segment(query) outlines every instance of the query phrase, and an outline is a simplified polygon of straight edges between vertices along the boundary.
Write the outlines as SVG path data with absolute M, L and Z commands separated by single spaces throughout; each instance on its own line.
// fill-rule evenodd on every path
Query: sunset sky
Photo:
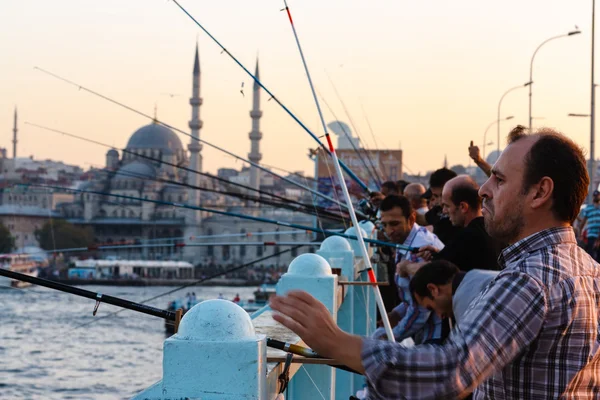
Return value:
M 470 139 L 481 145 L 485 128 L 496 119 L 499 98 L 507 89 L 528 82 L 530 59 L 536 47 L 547 38 L 579 28 L 582 34 L 550 42 L 539 51 L 534 64 L 533 111 L 535 125 L 559 128 L 589 151 L 590 118 L 571 118 L 567 113 L 590 113 L 591 0 L 420 1 L 292 0 L 288 1 L 315 84 L 341 120 L 349 121 L 328 79 L 329 74 L 368 148 L 375 147 L 365 116 L 370 120 L 379 148 L 403 148 L 406 167 L 415 173 L 440 167 L 446 154 L 450 165 L 469 163 L 467 149 Z M 250 149 L 251 79 L 170 1 L 164 0 L 105 0 L 101 1 L 61 0 L 0 0 L 0 146 L 11 149 L 13 106 L 19 106 L 19 155 L 55 159 L 87 167 L 104 164 L 106 149 L 23 124 L 26 120 L 123 147 L 132 133 L 150 121 L 33 69 L 36 65 L 151 114 L 156 103 L 159 119 L 188 131 L 194 46 L 199 43 L 202 74 L 202 138 L 245 157 Z M 322 130 L 289 23 L 280 0 L 180 1 L 233 54 L 252 70 L 258 53 L 263 83 L 319 136 Z M 315 142 L 272 101 L 263 95 L 261 124 L 263 163 L 312 173 L 313 165 L 306 155 Z M 502 106 L 502 116 L 514 115 L 514 119 L 502 125 L 503 136 L 516 123 L 527 125 L 528 109 L 527 88 L 509 93 Z M 204 146 L 204 170 L 214 173 L 218 167 L 241 167 L 241 163 Z M 489 130 L 488 141 L 496 141 L 496 127 Z M 324 106 L 327 122 L 334 119 Z M 247 95 L 239 94 L 242 81 Z M 190 138 L 179 135 L 185 145 Z

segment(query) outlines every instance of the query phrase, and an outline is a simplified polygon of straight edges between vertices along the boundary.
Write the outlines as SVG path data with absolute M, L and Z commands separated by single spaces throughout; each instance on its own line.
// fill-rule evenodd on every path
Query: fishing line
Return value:
M 328 149 L 324 143 L 293 113 L 268 89 L 263 84 L 257 77 L 253 74 L 211 34 L 176 0 L 172 2 L 184 13 L 204 32 L 222 49 L 222 52 L 226 53 L 229 57 L 253 79 L 256 84 L 260 86 L 293 120 L 299 124 L 301 128 L 309 134 L 327 153 L 331 153 L 331 148 Z M 370 191 L 366 185 L 342 162 L 338 160 L 341 167 L 368 195 Z
M 222 152 L 236 159 L 247 163 L 257 168 L 281 179 L 293 185 L 298 187 L 334 202 L 336 201 L 328 197 L 307 187 L 267 169 L 259 164 L 243 158 L 221 147 L 215 145 L 202 139 L 194 137 L 194 136 L 184 131 L 133 108 L 99 93 L 60 76 L 38 67 L 33 67 L 36 69 L 55 78 L 75 86 L 82 90 L 86 91 L 101 98 L 151 120 L 157 123 L 191 138 L 212 148 Z
M 357 236 L 349 235 L 331 230 L 321 230 L 317 228 L 305 226 L 294 223 L 273 220 L 261 217 L 257 217 L 243 214 L 212 209 L 204 207 L 164 201 L 148 199 L 125 195 L 115 194 L 90 190 L 74 189 L 48 185 L 28 183 L 29 184 L 16 184 L 19 186 L 28 186 L 48 188 L 79 193 L 86 193 L 138 201 L 183 208 L 194 210 L 203 211 L 211 213 L 272 224 L 312 232 L 321 233 L 327 236 L 338 236 L 355 240 L 359 238 L 363 241 L 388 247 L 392 247 L 403 250 L 416 252 L 418 249 L 398 244 L 371 239 L 362 239 L 361 235 Z M 356 218 L 353 212 L 352 217 Z
M 333 88 L 335 93 L 343 108 L 345 113 L 347 116 L 360 142 L 364 143 L 366 148 L 366 142 L 362 142 L 361 136 L 358 130 L 355 125 L 353 120 L 344 102 L 332 80 L 329 74 L 325 71 L 327 77 L 330 83 Z M 383 182 L 380 177 L 372 159 L 369 153 L 366 149 L 363 149 L 364 153 L 371 164 L 371 167 L 375 174 L 379 182 L 379 186 L 381 187 Z
M 181 286 L 139 302 L 139 304 L 145 304 L 155 300 L 169 295 L 190 287 L 199 285 L 205 282 L 238 270 L 249 267 L 253 265 L 274 257 L 290 252 L 304 246 L 301 245 L 288 249 L 266 256 L 254 260 L 248 263 L 219 272 L 209 276 Z M 83 327 L 90 325 L 100 320 L 105 319 L 126 311 L 126 309 L 120 309 L 120 310 L 98 317 L 93 320 L 87 322 L 76 326 L 69 330 L 59 335 L 55 336 L 50 339 L 65 335 Z
M 238 183 L 232 182 L 228 180 L 211 174 L 198 171 L 189 168 L 141 154 L 125 149 L 119 149 L 104 143 L 56 129 L 33 123 L 25 122 L 25 124 L 29 125 L 48 131 L 64 135 L 73 138 L 108 148 L 121 151 L 124 153 L 133 155 L 140 158 L 166 165 L 213 179 L 225 183 L 225 184 L 235 186 L 279 199 L 285 201 L 304 206 L 304 204 L 294 200 L 288 199 L 284 197 L 258 189 Z M 326 196 L 324 198 L 328 200 L 334 200 Z M 323 197 L 325 195 L 318 193 L 319 197 Z
M 330 137 L 309 71 L 289 8 L 286 0 L 284 0 L 285 8 L 287 12 L 291 26 L 306 74 L 309 84 L 328 144 L 330 152 L 334 160 L 334 165 L 350 214 L 353 223 L 357 234 L 358 242 L 361 253 L 368 275 L 370 281 L 373 285 L 376 300 L 389 341 L 393 342 L 395 341 L 393 333 L 386 311 L 376 278 L 364 240 L 361 233 L 360 228 L 344 178 L 337 155 Z

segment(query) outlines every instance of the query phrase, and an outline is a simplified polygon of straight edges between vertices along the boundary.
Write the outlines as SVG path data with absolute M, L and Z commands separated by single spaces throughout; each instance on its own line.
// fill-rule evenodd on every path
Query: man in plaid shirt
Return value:
M 369 399 L 424 399 L 461 398 L 474 391 L 474 399 L 600 399 L 600 267 L 576 242 L 571 226 L 584 200 L 589 182 L 585 159 L 580 149 L 568 138 L 549 129 L 526 136 L 524 127 L 516 127 L 509 136 L 509 144 L 494 166 L 491 177 L 481 188 L 486 229 L 493 238 L 510 244 L 501 254 L 499 262 L 503 270 L 469 306 L 458 326 L 442 346 L 416 346 L 408 349 L 399 344 L 363 338 L 345 333 L 339 329 L 323 305 L 305 292 L 294 292 L 272 299 L 272 308 L 279 313 L 275 319 L 294 331 L 310 346 L 322 355 L 333 358 L 365 374 L 370 385 Z

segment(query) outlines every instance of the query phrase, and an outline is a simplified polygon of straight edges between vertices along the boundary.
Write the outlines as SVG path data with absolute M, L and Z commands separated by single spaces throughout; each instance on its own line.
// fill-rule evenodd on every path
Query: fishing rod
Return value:
M 168 179 L 156 177 L 149 177 L 148 175 L 131 172 L 101 170 L 101 172 L 109 175 L 111 174 L 136 178 L 146 181 L 152 181 L 170 184 L 189 188 L 201 191 L 220 194 L 258 203 L 269 205 L 276 208 L 281 208 L 307 214 L 313 216 L 321 217 L 339 222 L 344 222 L 343 216 L 317 206 L 295 202 L 294 203 L 304 208 L 302 208 L 292 205 L 290 199 L 286 203 L 260 198 L 262 197 L 253 196 L 240 193 L 212 189 Z M 320 216 L 317 207 L 319 208 L 321 214 Z
M 361 135 L 356 127 L 352 118 L 347 108 L 345 103 L 339 93 L 333 81 L 326 71 L 326 74 L 330 83 L 333 88 L 336 95 L 342 106 L 344 111 L 350 122 L 360 142 L 362 142 Z M 369 161 L 370 161 L 371 167 L 375 174 L 379 183 L 380 188 L 383 183 L 380 177 L 373 161 L 367 149 L 363 149 L 363 151 Z M 366 148 L 366 142 L 364 142 Z
M 118 149 L 105 143 L 56 129 L 33 123 L 25 122 L 25 124 L 29 125 L 48 131 L 61 134 L 70 137 L 83 141 L 112 149 L 119 150 L 125 153 L 154 162 L 170 166 L 192 173 L 207 177 L 214 180 L 217 180 L 226 184 L 239 187 L 286 201 L 292 202 L 298 204 L 304 205 L 304 204 L 284 197 L 257 189 L 249 186 L 234 182 L 228 180 L 211 174 L 202 172 L 186 167 L 134 152 L 126 149 Z M 125 108 L 144 116 L 149 117 L 145 114 L 130 107 L 117 102 L 93 91 L 91 93 Z M 334 203 L 345 206 L 330 197 L 318 192 L 316 192 L 311 189 L 311 193 Z M 73 84 L 72 82 L 45 71 L 43 71 L 67 82 Z M 181 131 L 166 124 L 162 125 L 179 131 Z M 202 143 L 208 143 L 204 141 Z M 276 174 L 274 176 L 280 176 Z
M 363 110 L 363 115 L 365 119 L 375 146 L 375 150 L 379 150 L 379 145 L 377 141 L 371 124 L 362 102 L 360 103 L 361 107 L 362 112 Z M 390 180 L 390 176 L 386 176 L 387 180 Z M 383 175 L 384 171 L 382 171 Z
M 95 317 L 100 303 L 105 303 L 144 314 L 153 316 L 177 323 L 178 313 L 153 307 L 121 298 L 90 291 L 48 280 L 0 268 L 0 276 L 25 282 L 90 299 L 95 300 L 96 304 L 93 313 Z M 269 338 L 266 346 L 278 349 L 286 348 L 289 353 L 305 356 L 310 354 L 310 358 L 323 358 L 316 353 L 309 349 L 301 346 L 290 344 Z M 356 371 L 342 365 L 330 365 L 334 367 L 357 373 Z
M 255 75 L 251 72 L 231 53 L 201 24 L 176 0 L 172 2 L 184 13 L 223 50 L 222 52 L 226 53 L 229 57 L 253 79 L 255 83 L 261 87 L 292 119 L 318 143 L 320 147 L 324 149 L 327 153 L 331 154 L 331 149 L 326 146 L 306 125 L 267 88 L 264 85 Z M 341 167 L 350 177 L 354 181 L 369 195 L 371 192 L 365 183 L 361 181 L 359 177 L 353 172 L 342 162 L 337 160 Z
M 362 236 L 358 230 L 359 226 L 357 218 L 354 212 L 352 203 L 335 150 L 328 131 L 327 125 L 325 122 L 321 108 L 301 46 L 287 1 L 283 0 L 293 33 L 299 52 L 318 113 L 329 148 L 334 160 L 334 166 L 348 207 L 350 211 L 350 216 L 353 223 L 357 230 L 357 235 L 359 247 L 367 272 L 369 280 L 372 283 L 376 301 L 386 333 L 389 341 L 396 342 L 383 300 L 381 294 L 374 271 L 373 270 L 367 248 Z
M 349 132 L 347 131 L 342 123 L 338 123 L 339 126 L 347 138 L 353 149 L 357 155 L 364 166 L 366 170 L 375 183 L 378 184 L 378 177 L 374 175 L 372 171 L 364 159 L 356 145 L 355 145 Z M 336 121 L 339 121 L 335 113 L 326 100 L 321 94 L 319 94 L 322 100 Z M 381 183 L 379 180 L 379 184 L 381 187 Z
M 293 180 L 278 174 L 252 161 L 239 156 L 223 148 L 196 137 L 182 130 L 155 118 L 123 103 L 117 101 L 99 93 L 53 73 L 39 67 L 33 67 L 42 72 L 62 81 L 78 87 L 78 88 L 101 98 L 151 120 L 156 123 L 180 133 L 208 146 L 224 153 L 232 157 L 241 161 L 246 162 L 255 167 L 287 182 L 302 189 L 340 205 L 344 207 L 346 206 L 338 202 L 336 200 L 297 182 Z
M 225 275 L 249 267 L 253 265 L 298 249 L 303 246 L 298 246 L 274 253 L 270 255 L 264 256 L 244 264 L 224 270 L 226 271 L 217 272 L 211 275 L 167 291 L 144 300 L 139 303 L 144 304 L 169 295 L 190 287 L 197 286 L 205 282 Z M 95 319 L 78 325 L 66 332 L 57 336 L 62 336 L 66 333 L 69 333 L 103 319 L 108 318 L 121 313 L 122 312 L 127 310 L 121 309 L 100 317 L 95 318 Z
M 67 188 L 49 185 L 37 184 L 16 184 L 20 186 L 25 186 L 42 187 L 78 193 L 86 193 L 138 201 L 183 208 L 200 211 L 244 219 L 297 229 L 305 231 L 309 231 L 323 234 L 327 236 L 338 236 L 357 241 L 357 237 L 363 240 L 362 235 L 356 236 L 344 234 L 337 231 L 325 230 L 313 227 L 305 226 L 294 223 L 273 220 L 265 218 L 237 213 L 218 210 L 204 207 L 150 199 L 145 199 L 137 197 L 125 195 L 89 190 Z M 391 247 L 406 251 L 417 252 L 418 248 L 372 239 L 364 239 L 366 242 L 388 247 Z M 359 227 L 358 221 L 354 224 Z M 352 215 L 356 218 L 353 212 Z

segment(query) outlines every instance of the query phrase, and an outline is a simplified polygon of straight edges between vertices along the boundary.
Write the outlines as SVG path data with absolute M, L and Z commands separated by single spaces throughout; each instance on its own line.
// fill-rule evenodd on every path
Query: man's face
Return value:
M 390 240 L 394 243 L 401 244 L 406 240 L 414 224 L 415 220 L 414 211 L 407 221 L 403 213 L 401 207 L 395 207 L 387 211 L 381 211 L 381 224 L 389 240 Z
M 448 188 L 444 190 L 443 189 L 441 203 L 443 211 L 449 218 L 453 226 L 465 227 L 465 216 L 460 206 L 456 206 L 452 201 L 451 196 L 451 190 L 452 189 Z
M 432 193 L 432 195 L 430 201 L 430 207 L 438 206 L 442 205 L 441 204 L 442 191 L 443 187 L 431 187 L 430 189 Z
M 523 182 L 525 167 L 525 160 L 532 143 L 531 139 L 523 138 L 510 145 L 503 151 L 492 170 L 492 174 L 480 189 L 479 194 L 483 199 L 482 210 L 486 230 L 490 236 L 502 242 L 513 243 L 518 239 L 525 225 L 525 212 L 526 194 L 523 190 Z
M 451 288 L 445 287 L 450 285 L 439 286 L 434 284 L 427 284 L 431 294 L 431 297 L 422 297 L 415 293 L 415 298 L 418 304 L 436 313 L 441 318 L 445 318 L 453 315 L 452 306 L 452 297 Z

